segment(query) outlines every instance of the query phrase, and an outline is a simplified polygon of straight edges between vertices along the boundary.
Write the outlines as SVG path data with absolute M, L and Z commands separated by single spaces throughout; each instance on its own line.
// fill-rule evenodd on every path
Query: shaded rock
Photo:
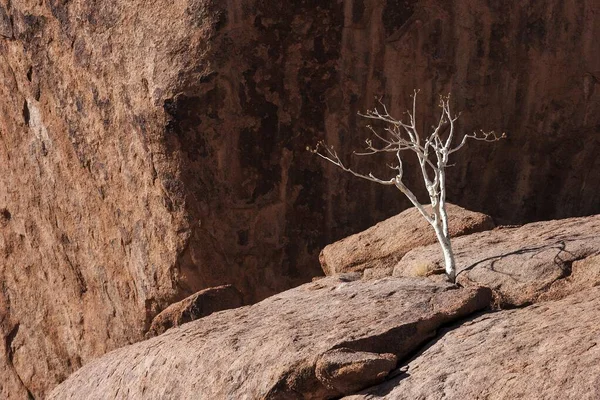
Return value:
M 231 285 L 224 285 L 203 290 L 179 302 L 172 304 L 156 316 L 153 320 L 146 337 L 150 337 L 158 335 L 173 327 L 207 316 L 215 312 L 240 307 L 244 304 L 242 296 L 236 288 Z
M 0 4 L 0 36 L 2 36 L 6 38 L 12 38 L 13 36 L 13 30 L 12 23 L 8 14 L 1 2 Z
M 435 333 L 439 326 L 488 306 L 491 296 L 489 290 L 478 288 L 461 289 L 449 284 L 433 283 L 427 279 L 387 278 L 381 280 L 344 282 L 334 277 L 328 277 L 269 298 L 255 305 L 220 312 L 171 330 L 155 338 L 119 349 L 81 368 L 53 391 L 49 399 L 111 398 L 178 399 L 206 398 L 323 399 L 342 395 L 345 389 L 361 386 L 379 377 L 391 366 L 393 357 L 404 358 Z M 341 347 L 356 352 L 357 361 L 348 363 L 348 370 L 344 372 Z M 328 369 L 331 364 L 341 365 L 338 371 Z M 363 352 L 380 354 L 369 359 Z
M 477 285 L 488 287 L 494 291 L 499 306 L 521 306 L 534 302 L 556 281 L 571 274 L 571 264 L 575 261 L 600 253 L 600 237 L 597 233 L 600 229 L 600 215 L 595 216 L 539 222 L 524 225 L 520 227 L 501 228 L 454 239 L 452 243 L 456 259 L 457 269 L 457 282 L 464 286 Z M 443 259 L 439 245 L 432 245 L 415 249 L 407 253 L 394 268 L 393 276 L 409 276 L 416 270 L 438 270 L 443 268 Z
M 346 348 L 338 348 L 326 352 L 320 356 L 317 362 L 315 371 L 317 379 L 324 384 L 327 388 L 332 389 L 342 394 L 350 394 L 369 386 L 382 382 L 392 369 L 396 368 L 397 358 L 394 354 L 387 353 L 383 354 L 356 351 Z
M 569 296 L 559 301 L 551 301 L 516 310 L 503 311 L 484 315 L 447 332 L 408 363 L 407 373 L 354 396 L 345 397 L 346 400 L 375 399 L 408 399 L 412 400 L 471 399 L 596 399 L 600 398 L 600 346 L 598 332 L 600 321 L 600 288 L 596 287 Z
M 410 208 L 364 231 L 348 237 L 327 246 L 322 251 L 319 258 L 322 268 L 326 275 L 332 275 L 343 272 L 370 270 L 366 277 L 378 277 L 391 274 L 393 266 L 409 251 L 417 247 L 437 242 L 434 230 L 424 219 L 416 208 Z M 449 228 L 452 236 L 459 236 L 491 229 L 495 226 L 491 217 L 480 213 L 470 211 L 452 204 L 448 204 Z

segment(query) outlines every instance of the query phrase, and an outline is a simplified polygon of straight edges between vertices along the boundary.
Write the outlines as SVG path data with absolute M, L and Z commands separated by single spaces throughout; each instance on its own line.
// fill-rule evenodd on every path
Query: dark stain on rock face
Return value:
M 244 175 L 244 180 L 250 192 L 244 194 L 248 202 L 254 202 L 259 197 L 271 192 L 280 181 L 281 169 L 279 164 L 281 139 L 279 127 L 278 106 L 267 100 L 264 93 L 259 92 L 257 85 L 262 82 L 256 83 L 256 69 L 244 71 L 245 85 L 246 90 L 242 95 L 243 109 L 259 121 L 258 127 L 243 129 L 239 137 L 239 163 Z
M 491 27 L 489 56 L 492 61 L 501 63 L 505 61 L 507 57 L 508 53 L 507 42 L 506 37 L 506 33 L 508 29 L 508 24 L 502 21 L 500 22 L 492 23 Z
M 67 30 L 69 26 L 69 19 L 68 0 L 48 0 L 47 4 L 52 14 L 60 23 L 63 30 Z
M 34 15 L 28 13 L 24 14 L 18 13 L 14 21 L 15 25 L 15 37 L 26 45 L 30 45 L 36 37 L 40 37 L 46 23 L 46 17 Z
M 11 39 L 13 38 L 13 28 L 11 19 L 8 14 L 4 7 L 0 3 L 0 36 Z
M 286 237 L 297 238 L 302 238 L 302 240 L 290 240 L 285 249 L 286 261 L 284 267 L 287 274 L 292 277 L 300 277 L 305 274 L 298 268 L 302 266 L 302 260 L 311 254 L 317 254 L 327 244 L 323 226 L 324 222 L 325 206 L 323 195 L 327 189 L 322 170 L 312 170 L 308 168 L 296 168 L 291 170 L 289 179 L 294 182 L 303 182 L 293 207 L 287 210 L 286 219 L 288 221 L 286 233 Z M 310 154 L 305 157 L 313 156 Z
M 386 5 L 383 11 L 382 20 L 384 27 L 386 37 L 389 37 L 394 33 L 401 28 L 404 23 L 412 16 L 417 0 L 387 0 Z
M 214 271 L 236 268 L 240 271 L 240 289 L 249 290 L 248 298 L 257 299 L 281 289 L 293 279 L 298 283 L 318 274 L 318 252 L 327 235 L 323 216 L 325 208 L 322 166 L 304 148 L 315 143 L 325 133 L 325 108 L 323 104 L 332 88 L 339 84 L 338 65 L 343 24 L 343 8 L 339 3 L 316 1 L 285 2 L 257 2 L 244 10 L 248 33 L 241 38 L 238 29 L 229 31 L 227 21 L 217 22 L 216 34 L 211 37 L 215 73 L 206 73 L 199 67 L 193 87 L 182 87 L 182 94 L 163 103 L 166 116 L 168 149 L 181 153 L 181 176 L 186 192 L 186 208 L 194 218 L 204 221 L 191 240 L 189 249 L 206 248 L 204 227 L 223 226 L 232 232 L 215 232 L 224 249 L 213 253 L 203 250 L 201 257 L 180 259 L 182 270 L 194 271 L 213 264 Z M 277 281 L 270 279 L 260 287 L 248 288 L 247 282 L 255 279 L 258 259 L 265 269 L 287 278 Z M 199 18 L 211 5 L 204 1 L 189 18 Z M 203 272 L 203 280 L 213 279 Z M 305 239 L 309 230 L 310 240 Z
M 248 244 L 249 240 L 249 234 L 248 230 L 241 230 L 237 232 L 238 242 L 239 245 L 241 246 L 245 246 Z
M 198 129 L 202 122 L 201 116 L 203 116 L 201 110 L 207 111 L 204 106 L 211 103 L 214 98 L 215 94 L 212 90 L 202 98 L 195 96 L 178 95 L 173 98 L 165 100 L 163 107 L 168 117 L 166 131 L 177 136 L 177 142 L 186 144 L 181 149 L 187 156 L 190 161 L 195 162 L 209 155 L 209 150 L 206 142 L 202 134 Z M 171 146 L 171 150 L 174 150 L 172 142 L 168 142 Z
M 22 110 L 22 114 L 24 121 L 24 123 L 28 126 L 29 126 L 30 120 L 30 113 L 27 101 L 24 101 Z
M 543 46 L 546 35 L 546 21 L 541 18 L 529 18 L 521 25 L 521 29 L 520 35 L 521 39 L 521 43 L 531 47 L 541 48 Z
M 355 23 L 360 23 L 362 19 L 364 14 L 365 8 L 364 0 L 355 0 L 353 1 L 352 14 L 352 22 Z
M 440 19 L 436 19 L 432 25 L 432 29 L 429 35 L 427 43 L 425 49 L 431 56 L 433 60 L 440 60 L 444 58 L 446 51 L 444 44 L 443 29 L 442 22 Z
M 3 227 L 7 225 L 11 221 L 12 217 L 12 216 L 9 210 L 5 208 L 1 208 L 3 209 L 0 209 L 0 227 Z
M 74 58 L 77 64 L 85 68 L 89 67 L 90 60 L 91 56 L 91 52 L 86 48 L 86 44 L 84 39 L 80 37 L 75 39 L 73 46 Z

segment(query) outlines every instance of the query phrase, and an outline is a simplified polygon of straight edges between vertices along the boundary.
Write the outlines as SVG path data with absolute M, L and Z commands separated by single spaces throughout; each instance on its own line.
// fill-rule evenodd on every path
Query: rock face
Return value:
M 231 285 L 224 285 L 217 287 L 203 290 L 179 302 L 172 304 L 156 316 L 153 320 L 146 337 L 150 337 L 158 335 L 173 327 L 207 316 L 215 312 L 240 307 L 244 304 L 241 294 Z
M 191 220 L 185 209 L 177 151 L 168 147 L 167 114 L 163 106 L 183 82 L 179 79 L 198 67 L 196 63 L 207 50 L 206 41 L 217 31 L 220 12 L 209 3 L 148 4 L 141 1 L 96 3 L 85 1 L 0 1 L 0 299 L 1 341 L 6 348 L 0 357 L 1 398 L 43 398 L 47 391 L 84 363 L 112 349 L 140 340 L 160 309 L 203 288 L 233 282 L 216 267 L 206 268 L 203 283 L 187 284 L 179 260 L 199 219 Z
M 588 217 L 539 222 L 515 228 L 502 228 L 458 238 L 452 241 L 457 264 L 457 282 L 464 286 L 481 285 L 490 288 L 494 291 L 499 306 L 521 306 L 535 302 L 554 282 L 570 275 L 573 262 L 594 255 L 600 254 L 600 215 Z M 432 245 L 415 249 L 407 253 L 394 269 L 393 276 L 405 276 L 424 269 L 436 269 L 443 265 L 443 259 L 439 247 Z M 596 275 L 579 278 L 580 271 L 573 279 L 562 283 L 567 286 L 582 287 L 582 282 Z
M 345 400 L 376 399 L 429 399 L 473 399 L 477 398 L 496 399 L 536 398 L 553 399 L 596 399 L 600 397 L 600 347 L 598 343 L 598 326 L 600 322 L 600 288 L 596 287 L 572 295 L 562 300 L 533 305 L 524 309 L 505 311 L 481 316 L 448 332 L 408 363 L 408 372 L 381 385 L 354 396 L 346 397 Z
M 486 307 L 491 299 L 490 292 L 483 288 L 461 289 L 449 284 L 434 283 L 425 278 L 387 278 L 382 280 L 344 282 L 332 276 L 271 297 L 255 305 L 220 312 L 171 330 L 158 337 L 117 350 L 81 368 L 53 391 L 48 399 L 110 398 L 179 399 L 205 398 L 322 399 L 335 397 L 383 378 L 396 365 L 396 359 L 404 358 L 434 334 L 441 325 Z
M 357 182 L 317 160 L 303 149 L 323 138 L 346 154 L 362 143 L 357 112 L 373 106 L 373 97 L 383 95 L 393 114 L 399 115 L 412 89 L 423 88 L 418 114 L 426 127 L 439 93 L 452 90 L 466 132 L 479 127 L 505 129 L 510 138 L 496 146 L 471 146 L 449 172 L 449 199 L 512 222 L 600 212 L 595 196 L 600 188 L 598 127 L 600 123 L 600 53 L 597 49 L 599 3 L 595 0 L 566 4 L 562 1 L 481 2 L 347 0 L 332 2 L 177 0 L 173 2 L 60 0 L 0 0 L 0 311 L 0 333 L 5 352 L 0 355 L 0 397 L 30 393 L 38 399 L 80 365 L 112 349 L 141 339 L 155 315 L 170 304 L 205 288 L 231 283 L 251 302 L 306 281 L 320 273 L 317 258 L 322 246 L 388 217 L 409 205 L 395 191 Z M 369 161 L 360 161 L 356 167 L 378 171 Z M 418 186 L 418 177 L 406 174 L 410 185 Z
M 333 275 L 337 273 L 362 271 L 369 269 L 368 274 L 373 275 L 379 272 L 371 270 L 381 269 L 388 271 L 390 276 L 394 267 L 407 252 L 417 247 L 428 245 L 437 242 L 434 230 L 424 219 L 416 208 L 410 208 L 397 215 L 379 223 L 364 231 L 348 237 L 325 247 L 320 254 L 321 266 L 326 275 Z M 458 206 L 448 204 L 449 226 L 451 236 L 455 237 L 467 234 L 491 229 L 495 226 L 491 217 L 483 214 L 466 210 Z

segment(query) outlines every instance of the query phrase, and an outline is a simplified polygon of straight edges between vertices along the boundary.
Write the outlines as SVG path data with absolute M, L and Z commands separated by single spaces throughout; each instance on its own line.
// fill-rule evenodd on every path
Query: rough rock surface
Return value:
M 98 398 L 191 399 L 201 398 L 214 399 L 289 399 L 293 398 L 320 399 L 341 396 L 341 389 L 359 384 L 359 376 L 350 372 L 335 374 L 334 385 L 320 368 L 319 379 L 316 372 L 317 364 L 332 355 L 331 350 L 344 348 L 355 351 L 382 354 L 378 359 L 391 359 L 387 352 L 400 359 L 404 358 L 435 333 L 436 329 L 442 325 L 488 306 L 491 296 L 490 292 L 482 288 L 461 289 L 449 284 L 434 283 L 425 278 L 386 278 L 381 280 L 344 282 L 335 277 L 329 277 L 271 297 L 255 305 L 219 312 L 168 331 L 162 335 L 115 351 L 86 365 L 51 392 L 49 399 L 94 399 Z M 359 368 L 359 363 L 350 363 L 350 369 Z M 367 374 L 364 382 L 370 382 L 374 376 Z
M 464 286 L 480 285 L 490 288 L 495 292 L 499 306 L 520 306 L 535 302 L 554 282 L 571 274 L 572 262 L 600 253 L 600 215 L 595 216 L 539 222 L 524 225 L 520 227 L 501 228 L 454 239 L 452 243 L 457 265 L 457 282 Z M 410 276 L 415 271 L 438 269 L 443 266 L 443 258 L 439 246 L 431 245 L 415 249 L 407 253 L 394 269 L 393 276 Z
M 344 398 L 345 400 L 390 399 L 430 400 L 445 399 L 567 399 L 572 400 L 600 398 L 600 350 L 598 330 L 600 323 L 600 286 L 574 294 L 559 301 L 552 301 L 538 304 L 521 309 L 504 311 L 481 316 L 446 333 L 408 363 L 407 373 L 357 395 Z
M 168 147 L 167 120 L 163 105 L 179 88 L 181 77 L 197 67 L 196 63 L 207 50 L 206 41 L 216 32 L 220 13 L 208 3 L 91 2 L 87 1 L 0 1 L 0 267 L 1 341 L 6 349 L 0 356 L 0 398 L 22 398 L 28 391 L 33 398 L 43 398 L 47 391 L 84 363 L 108 351 L 142 339 L 153 317 L 164 307 L 203 288 L 231 282 L 217 267 L 206 268 L 202 283 L 187 285 L 179 260 L 199 219 L 191 220 L 185 210 L 177 157 Z
M 600 54 L 597 50 L 599 4 L 596 0 L 495 2 L 423 0 L 263 1 L 176 0 L 172 2 L 60 0 L 0 0 L 0 252 L 1 342 L 6 351 L 0 354 L 0 397 L 29 392 L 39 398 L 79 366 L 105 352 L 142 338 L 153 317 L 168 305 L 205 288 L 232 282 L 251 302 L 310 279 L 319 272 L 318 253 L 324 245 L 387 218 L 408 205 L 394 190 L 359 182 L 318 161 L 303 149 L 323 138 L 346 154 L 361 144 L 362 122 L 355 114 L 373 105 L 374 97 L 384 95 L 392 113 L 400 114 L 412 89 L 423 88 L 419 112 L 425 127 L 440 93 L 452 90 L 465 132 L 479 127 L 505 129 L 510 138 L 494 146 L 474 145 L 465 150 L 449 173 L 449 199 L 512 222 L 600 212 L 596 197 L 600 183 L 598 127 L 600 123 Z M 378 171 L 365 159 L 356 166 Z M 418 187 L 418 176 L 408 176 L 408 181 Z
M 573 262 L 570 275 L 553 283 L 552 286 L 542 293 L 538 299 L 539 301 L 554 300 L 560 299 L 583 290 L 598 286 L 600 286 L 600 255 L 595 255 L 584 259 Z
M 217 287 L 205 289 L 179 302 L 172 304 L 160 313 L 154 319 L 145 337 L 150 337 L 158 335 L 173 327 L 207 316 L 215 312 L 240 307 L 243 305 L 243 300 L 241 295 L 238 290 L 231 285 L 225 285 Z
M 337 348 L 326 352 L 318 358 L 315 368 L 315 372 L 317 379 L 330 389 L 332 389 L 342 394 L 351 394 L 367 387 L 382 382 L 391 371 L 396 367 L 398 360 L 395 355 L 390 353 L 384 354 L 356 351 L 348 348 Z
M 409 251 L 417 247 L 428 245 L 436 242 L 436 237 L 433 228 L 426 222 L 417 209 L 413 207 L 366 230 L 338 241 L 325 247 L 320 254 L 321 266 L 326 275 L 332 275 L 343 272 L 363 271 L 367 269 L 379 269 L 390 270 L 390 274 L 397 262 Z M 449 216 L 449 227 L 452 237 L 478 232 L 491 229 L 495 226 L 491 217 L 480 213 L 469 211 L 452 204 L 448 204 L 447 209 Z M 377 274 L 374 270 L 368 274 Z

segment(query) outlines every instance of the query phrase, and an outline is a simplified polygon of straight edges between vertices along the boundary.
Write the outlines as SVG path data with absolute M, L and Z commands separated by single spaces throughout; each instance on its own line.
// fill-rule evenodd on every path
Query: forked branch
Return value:
M 469 139 L 487 142 L 494 142 L 506 138 L 506 134 L 497 135 L 494 131 L 481 131 L 463 135 L 458 144 L 453 147 L 453 142 L 456 136 L 456 122 L 460 116 L 451 113 L 450 96 L 440 96 L 441 113 L 436 125 L 432 126 L 429 134 L 423 135 L 419 134 L 416 122 L 417 98 L 418 92 L 416 89 L 412 95 L 412 108 L 404 112 L 408 117 L 407 121 L 392 117 L 384 103 L 378 98 L 379 106 L 358 115 L 384 125 L 380 131 L 369 125 L 367 127 L 373 136 L 365 140 L 366 146 L 365 151 L 353 153 L 360 156 L 391 153 L 395 155 L 395 164 L 388 164 L 389 168 L 395 171 L 395 175 L 388 179 L 376 177 L 372 172 L 366 174 L 357 172 L 345 164 L 332 146 L 319 142 L 314 149 L 307 149 L 349 173 L 357 177 L 384 185 L 394 185 L 405 195 L 433 227 L 444 254 L 446 270 L 451 281 L 455 280 L 454 258 L 450 242 L 446 209 L 446 181 L 445 170 L 448 165 L 450 155 L 463 147 Z M 403 183 L 404 155 L 411 152 L 416 155 L 422 178 L 430 200 L 432 211 L 428 212 L 409 188 Z

